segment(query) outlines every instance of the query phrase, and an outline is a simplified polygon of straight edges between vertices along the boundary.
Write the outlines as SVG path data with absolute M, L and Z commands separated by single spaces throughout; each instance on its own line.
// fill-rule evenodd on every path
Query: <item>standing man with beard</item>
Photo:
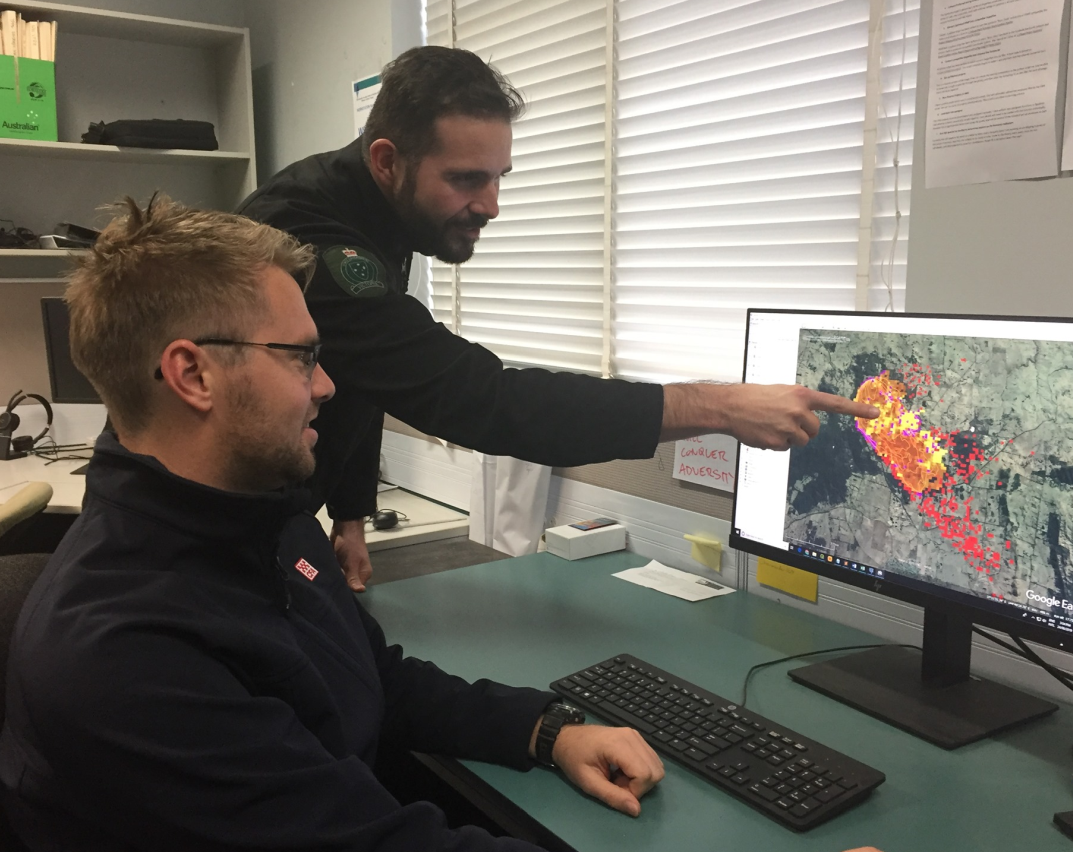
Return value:
M 242 204 L 238 212 L 281 229 L 316 247 L 319 261 L 305 300 L 324 340 L 323 362 L 336 382 L 337 396 L 322 408 L 317 466 L 311 484 L 315 508 L 326 503 L 334 522 L 332 541 L 351 588 L 361 592 L 372 571 L 364 538 L 364 517 L 374 512 L 384 411 L 424 432 L 485 453 L 512 456 L 554 467 L 653 456 L 658 442 L 714 432 L 729 434 L 749 445 L 782 450 L 805 443 L 819 431 L 818 410 L 862 417 L 877 416 L 875 408 L 798 386 L 636 383 L 539 369 L 507 369 L 493 353 L 450 332 L 406 291 L 413 252 L 460 264 L 471 258 L 482 227 L 498 215 L 499 179 L 511 170 L 511 124 L 525 108 L 521 95 L 495 70 L 470 51 L 424 46 L 407 51 L 383 69 L 382 86 L 361 137 L 343 149 L 306 158 L 279 172 Z

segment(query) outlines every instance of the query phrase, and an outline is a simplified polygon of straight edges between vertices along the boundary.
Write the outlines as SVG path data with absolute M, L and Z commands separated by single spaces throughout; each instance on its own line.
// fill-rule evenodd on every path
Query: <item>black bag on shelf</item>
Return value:
M 184 120 L 180 119 L 170 120 L 153 119 L 143 120 L 124 119 L 106 123 L 102 122 L 91 123 L 88 131 L 82 135 L 82 143 L 112 145 L 124 147 L 163 149 L 218 150 L 219 147 L 212 122 Z

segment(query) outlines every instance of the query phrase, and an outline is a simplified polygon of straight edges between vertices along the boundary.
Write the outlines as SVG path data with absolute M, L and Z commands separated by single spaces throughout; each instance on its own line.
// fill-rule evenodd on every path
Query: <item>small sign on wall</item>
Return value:
M 364 127 L 381 86 L 379 75 L 374 75 L 367 78 L 353 82 L 352 88 L 353 96 L 354 134 L 355 138 L 359 137 L 363 131 Z
M 673 477 L 725 491 L 735 492 L 735 480 L 737 439 L 717 433 L 676 441 Z

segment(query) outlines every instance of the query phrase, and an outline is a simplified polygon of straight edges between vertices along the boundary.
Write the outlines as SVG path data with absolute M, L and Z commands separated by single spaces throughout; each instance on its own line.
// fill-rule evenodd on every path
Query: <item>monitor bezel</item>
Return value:
M 1037 623 L 1031 624 L 1004 613 L 990 609 L 987 602 L 964 592 L 924 583 L 925 588 L 917 588 L 914 581 L 903 578 L 897 581 L 890 581 L 810 558 L 744 537 L 740 533 L 737 523 L 738 491 L 735 487 L 729 543 L 731 548 L 807 571 L 838 582 L 918 606 L 947 611 L 968 611 L 974 624 L 1012 634 L 1046 646 L 1073 653 L 1073 635 Z M 1073 324 L 1073 318 L 1054 317 L 910 312 L 898 313 L 867 311 L 839 311 L 816 309 L 786 309 L 748 308 L 742 378 L 744 383 L 748 366 L 749 338 L 754 314 L 875 317 L 1012 321 Z M 740 482 L 742 454 L 738 451 L 735 466 L 736 482 Z
M 42 325 L 45 343 L 45 352 L 49 378 L 51 402 L 62 404 L 103 404 L 101 399 L 95 394 L 91 397 L 60 396 L 57 392 L 57 381 L 54 360 L 56 342 L 53 337 L 53 330 L 49 314 L 49 305 L 59 303 L 65 305 L 65 299 L 61 296 L 46 296 L 40 298 L 41 306 Z

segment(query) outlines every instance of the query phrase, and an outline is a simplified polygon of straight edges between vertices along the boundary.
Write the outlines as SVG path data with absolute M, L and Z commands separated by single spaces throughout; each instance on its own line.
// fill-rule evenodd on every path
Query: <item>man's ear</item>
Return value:
M 190 340 L 178 339 L 168 345 L 161 356 L 160 369 L 164 384 L 179 400 L 200 413 L 206 413 L 213 408 L 213 374 L 206 359 L 204 351 Z
M 404 160 L 393 142 L 385 138 L 380 138 L 371 143 L 369 150 L 369 169 L 374 179 L 382 190 L 389 190 L 394 191 L 401 183 L 405 166 Z

